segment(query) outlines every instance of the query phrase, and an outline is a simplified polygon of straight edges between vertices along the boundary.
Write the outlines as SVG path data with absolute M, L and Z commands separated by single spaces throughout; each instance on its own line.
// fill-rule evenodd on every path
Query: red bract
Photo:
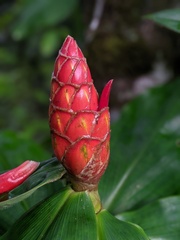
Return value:
M 4 173 L 0 175 L 0 194 L 11 191 L 11 190 L 15 188 L 25 181 L 31 173 L 32 173 L 36 170 L 39 165 L 39 163 L 34 161 L 30 161 L 28 160 L 26 161 L 17 167 Z
M 108 163 L 110 148 L 109 150 L 110 130 L 110 118 L 108 104 L 112 80 L 108 82 L 103 91 L 98 105 L 98 95 L 93 83 L 90 71 L 85 59 L 81 51 L 72 37 L 68 36 L 59 52 L 59 54 L 56 60 L 54 70 L 52 77 L 51 91 L 49 113 L 49 120 L 52 137 L 52 142 L 55 155 L 64 166 L 73 179 L 89 184 L 97 184 L 100 178 L 106 169 Z

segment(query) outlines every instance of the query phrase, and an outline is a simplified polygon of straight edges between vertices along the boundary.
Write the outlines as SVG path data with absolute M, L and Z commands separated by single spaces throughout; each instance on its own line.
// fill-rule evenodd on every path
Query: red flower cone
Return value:
M 98 95 L 93 83 L 91 76 L 91 74 L 85 59 L 81 51 L 72 37 L 68 36 L 63 44 L 55 63 L 54 71 L 52 75 L 52 79 L 49 112 L 49 121 L 51 132 L 54 152 L 57 158 L 64 166 L 67 170 L 73 181 L 83 183 L 89 185 L 96 185 L 104 172 L 108 164 L 110 149 L 109 145 L 110 135 L 110 117 L 108 105 L 109 97 L 112 81 L 109 81 L 105 87 L 98 103 Z

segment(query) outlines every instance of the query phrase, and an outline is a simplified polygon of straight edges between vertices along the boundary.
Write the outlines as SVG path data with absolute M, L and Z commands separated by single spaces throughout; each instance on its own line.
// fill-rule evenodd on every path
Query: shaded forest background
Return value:
M 178 34 L 157 25 L 143 17 L 144 15 L 166 9 L 180 7 L 179 0 L 142 0 L 128 0 L 124 1 L 114 0 L 98 0 L 94 1 L 72 0 L 26 0 L 22 1 L 0 1 L 0 8 L 0 123 L 0 149 L 2 153 L 1 161 L 6 169 L 13 158 L 14 163 L 21 162 L 28 158 L 38 160 L 42 160 L 49 157 L 52 153 L 48 121 L 49 89 L 55 59 L 63 41 L 68 34 L 72 35 L 77 41 L 86 56 L 96 87 L 100 93 L 107 80 L 114 78 L 114 83 L 110 101 L 112 121 L 114 121 L 119 117 L 122 106 L 137 95 L 143 92 L 148 88 L 171 81 L 180 75 L 179 63 L 180 59 L 180 38 Z

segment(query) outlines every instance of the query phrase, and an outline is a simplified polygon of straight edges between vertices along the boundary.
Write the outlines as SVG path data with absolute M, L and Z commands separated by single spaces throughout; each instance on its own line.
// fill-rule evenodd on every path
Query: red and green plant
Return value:
M 21 174 L 22 166 L 0 175 L 2 193 L 0 205 L 0 240 L 17 239 L 33 240 L 40 239 L 92 240 L 96 239 L 101 240 L 115 239 L 120 240 L 144 240 L 149 239 L 178 240 L 180 236 L 179 220 L 180 221 L 179 197 L 180 165 L 179 130 L 177 109 L 179 92 L 173 90 L 179 88 L 179 81 L 151 91 L 152 98 L 149 102 L 149 96 L 144 95 L 134 101 L 122 111 L 120 120 L 112 126 L 111 149 L 109 145 L 110 137 L 110 120 L 108 104 L 112 80 L 108 82 L 103 91 L 99 100 L 86 60 L 73 38 L 68 36 L 65 41 L 56 60 L 52 78 L 49 113 L 49 123 L 51 131 L 52 143 L 55 157 L 40 163 L 34 162 L 33 173 L 27 178 L 30 173 L 25 170 L 22 181 L 18 180 Z M 10 184 L 9 179 L 10 174 L 17 179 L 17 184 Z M 111 152 L 110 163 L 109 158 L 110 148 Z

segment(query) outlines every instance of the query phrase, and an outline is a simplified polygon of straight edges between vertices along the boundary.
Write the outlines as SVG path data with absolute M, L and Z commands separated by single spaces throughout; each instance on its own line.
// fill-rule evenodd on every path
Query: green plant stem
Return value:
M 69 179 L 71 183 L 72 187 L 75 192 L 86 192 L 86 194 L 90 197 L 94 207 L 95 211 L 96 214 L 101 211 L 102 207 L 101 201 L 100 198 L 98 191 L 98 186 L 97 182 L 96 184 L 90 184 L 82 182 L 81 182 L 78 180 L 77 180 L 70 176 L 70 179 Z

